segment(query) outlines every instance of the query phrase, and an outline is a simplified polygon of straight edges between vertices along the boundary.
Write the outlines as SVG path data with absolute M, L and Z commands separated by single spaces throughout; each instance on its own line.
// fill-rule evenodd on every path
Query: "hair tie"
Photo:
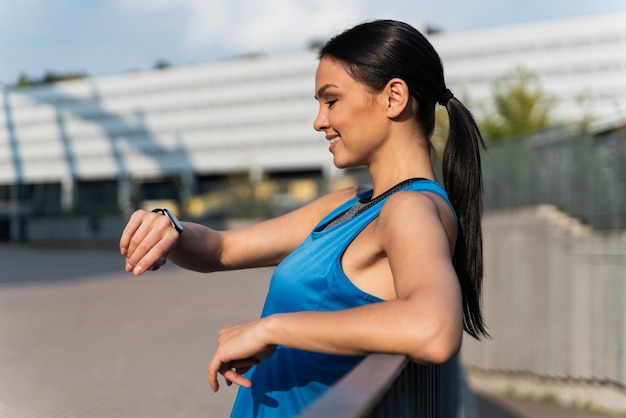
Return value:
M 441 95 L 439 100 L 438 101 L 439 104 L 443 106 L 446 106 L 451 98 L 454 97 L 453 93 L 448 89 L 446 87 L 446 89 L 442 95 Z

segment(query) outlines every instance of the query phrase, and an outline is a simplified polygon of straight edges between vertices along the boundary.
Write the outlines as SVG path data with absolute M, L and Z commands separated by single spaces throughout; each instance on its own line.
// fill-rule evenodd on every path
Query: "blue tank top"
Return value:
M 342 270 L 341 263 L 342 254 L 359 233 L 378 216 L 387 196 L 356 216 L 324 230 L 325 225 L 351 208 L 361 199 L 372 195 L 370 191 L 346 202 L 331 212 L 319 223 L 306 240 L 277 266 L 270 281 L 269 289 L 261 317 L 273 314 L 304 311 L 332 311 L 352 308 L 378 302 L 382 300 L 357 288 Z M 364 356 L 343 356 L 315 353 L 279 346 L 273 355 L 248 371 L 246 375 L 252 382 L 252 388 L 240 387 L 231 415 L 236 418 L 265 417 L 281 417 L 290 418 L 295 416 L 360 362 Z M 443 187 L 432 180 L 419 180 L 395 190 L 429 191 L 440 195 L 450 203 Z

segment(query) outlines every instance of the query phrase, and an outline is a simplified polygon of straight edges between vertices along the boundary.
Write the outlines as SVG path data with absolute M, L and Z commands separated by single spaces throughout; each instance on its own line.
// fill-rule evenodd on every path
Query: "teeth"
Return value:
M 337 138 L 334 138 L 330 140 L 330 144 L 332 144 L 338 142 L 340 139 L 340 137 L 335 137 Z

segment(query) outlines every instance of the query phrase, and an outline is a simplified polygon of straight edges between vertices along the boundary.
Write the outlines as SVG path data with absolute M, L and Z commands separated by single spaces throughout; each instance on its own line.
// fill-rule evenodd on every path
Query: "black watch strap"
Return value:
M 160 213 L 168 217 L 172 226 L 174 227 L 179 234 L 182 234 L 183 230 L 183 226 L 180 222 L 172 212 L 165 208 L 157 208 L 152 210 L 152 212 L 156 213 Z

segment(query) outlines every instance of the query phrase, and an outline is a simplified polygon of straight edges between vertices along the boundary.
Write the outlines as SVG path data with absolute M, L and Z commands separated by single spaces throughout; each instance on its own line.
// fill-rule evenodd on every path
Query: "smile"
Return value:
M 329 151 L 331 151 L 332 152 L 338 142 L 340 141 L 341 137 L 336 137 L 329 140 Z

